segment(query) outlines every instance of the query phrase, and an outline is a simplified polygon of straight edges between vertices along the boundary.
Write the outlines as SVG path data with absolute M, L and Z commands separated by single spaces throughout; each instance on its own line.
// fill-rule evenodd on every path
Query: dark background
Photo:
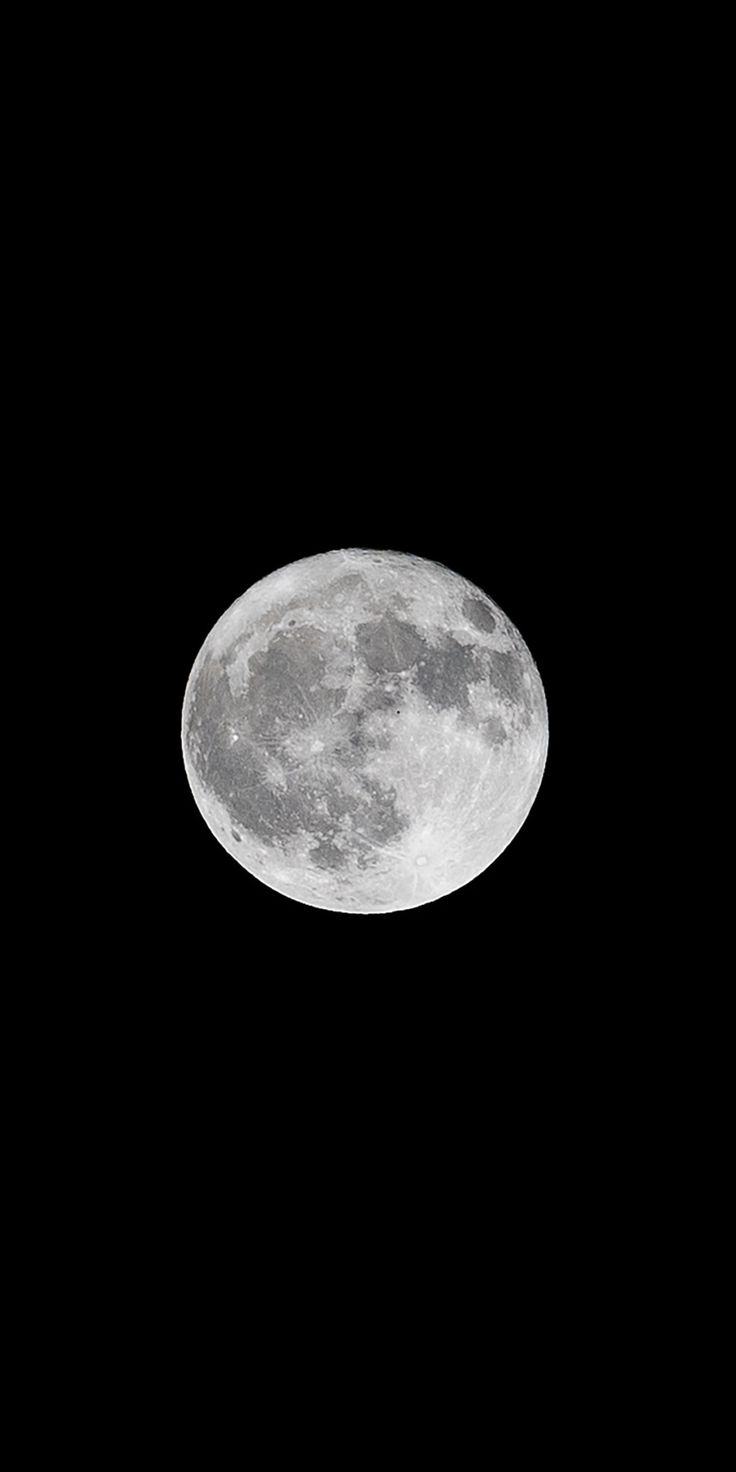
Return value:
M 468 985 L 512 1003 L 511 974 L 543 989 L 542 977 L 589 968 L 611 766 L 599 753 L 608 733 L 606 637 L 625 595 L 637 535 L 628 497 L 651 476 L 653 451 L 633 444 L 651 403 L 645 365 L 655 310 L 638 319 L 631 277 L 653 266 L 638 235 L 635 259 L 616 191 L 648 207 L 635 175 L 621 171 L 615 118 L 587 131 L 575 106 L 556 96 L 552 130 L 544 113 L 469 93 L 449 130 L 442 106 L 428 107 L 418 132 L 408 115 L 378 124 L 375 98 L 342 131 L 338 114 L 311 97 L 303 130 L 294 111 L 263 110 L 241 89 L 194 97 L 183 74 L 163 88 L 146 87 L 147 106 L 122 112 L 104 135 L 93 185 L 64 176 L 57 225 L 74 225 L 83 198 L 90 230 L 69 249 L 87 307 L 83 322 L 61 267 L 49 290 L 60 319 L 58 377 L 69 379 L 68 343 L 84 358 L 84 391 L 58 424 L 58 457 L 64 462 L 73 443 L 81 483 L 97 487 L 83 525 L 106 604 L 114 581 L 124 689 L 134 692 L 121 786 L 131 778 L 120 851 L 131 874 L 131 928 L 155 966 L 203 991 L 267 1001 L 264 971 L 297 993 L 306 974 L 327 988 L 390 987 Z M 403 550 L 440 561 L 486 589 L 517 625 L 538 664 L 549 704 L 550 750 L 542 787 L 524 827 L 490 870 L 462 890 L 413 911 L 362 918 L 314 910 L 273 893 L 234 862 L 210 835 L 188 791 L 179 745 L 183 690 L 196 653 L 220 614 L 256 580 L 300 557 L 350 545 Z
M 324 1282 L 340 1307 L 330 1331 L 339 1354 L 374 1316 L 380 1366 L 405 1318 L 433 1345 L 444 1313 L 466 1305 L 470 1325 L 440 1336 L 439 1361 L 490 1332 L 526 1387 L 529 1353 L 554 1366 L 570 1316 L 570 1281 L 577 1282 L 581 1355 L 603 1323 L 594 1293 L 622 1294 L 628 1278 L 622 1243 L 640 1241 L 643 1201 L 663 1157 L 658 1111 L 638 1108 L 663 1048 L 656 966 L 633 938 L 637 906 L 625 853 L 645 844 L 651 753 L 640 733 L 650 708 L 629 695 L 628 671 L 652 653 L 631 591 L 641 504 L 660 483 L 654 354 L 677 340 L 661 241 L 650 225 L 664 187 L 660 108 L 649 148 L 621 134 L 632 105 L 616 74 L 597 114 L 598 60 L 585 61 L 573 90 L 538 38 L 539 90 L 523 37 L 511 63 L 502 48 L 469 79 L 465 43 L 450 97 L 444 52 L 423 76 L 426 97 L 396 75 L 394 113 L 371 76 L 351 115 L 352 65 L 339 65 L 340 97 L 305 73 L 307 96 L 294 102 L 277 44 L 261 99 L 253 82 L 263 58 L 234 49 L 229 79 L 218 40 L 209 67 L 199 54 L 199 26 L 191 65 L 141 43 L 101 126 L 109 72 L 94 68 L 99 99 L 80 93 L 77 128 L 49 126 L 27 188 L 48 202 L 45 229 L 28 235 L 39 262 L 34 297 L 44 328 L 38 371 L 59 409 L 33 432 L 53 450 L 53 492 L 100 585 L 79 616 L 79 635 L 99 629 L 99 652 L 81 739 L 100 760 L 95 792 L 72 811 L 83 854 L 55 941 L 56 960 L 28 1034 L 32 1081 L 42 1035 L 53 1086 L 40 1137 L 60 1176 L 43 1221 L 69 1217 L 80 1254 L 107 1256 L 103 1274 L 157 1356 L 155 1315 L 196 1364 L 221 1342 L 217 1308 L 223 1307 L 225 1345 L 245 1339 L 259 1363 L 279 1365 L 285 1342 L 308 1365 L 324 1322 Z M 499 860 L 466 887 L 415 910 L 364 917 L 315 910 L 274 893 L 234 862 L 209 832 L 189 792 L 179 743 L 183 693 L 195 656 L 217 619 L 253 582 L 296 559 L 341 546 L 397 549 L 440 561 L 485 589 L 516 624 L 536 660 L 548 696 L 550 740 L 546 774 L 526 822 Z M 627 743 L 642 752 L 627 794 L 618 792 L 618 753 Z M 78 1227 L 75 1203 L 87 1192 L 91 1207 Z M 498 1298 L 509 1302 L 508 1328 L 498 1328 Z M 475 1369 L 487 1381 L 484 1345 Z
M 129 815 L 150 901 L 149 936 L 167 968 L 227 988 L 266 1004 L 265 971 L 297 998 L 304 978 L 345 998 L 357 986 L 408 1000 L 417 986 L 448 1001 L 448 980 L 513 1005 L 512 974 L 543 990 L 547 974 L 587 969 L 601 827 L 601 654 L 610 566 L 618 548 L 631 463 L 622 423 L 641 415 L 626 356 L 627 276 L 600 158 L 613 144 L 604 131 L 587 152 L 573 118 L 565 116 L 563 151 L 516 121 L 481 155 L 427 144 L 416 159 L 362 127 L 345 140 L 327 118 L 311 153 L 296 129 L 249 135 L 245 157 L 186 138 L 171 158 L 151 149 L 134 185 L 139 208 L 129 217 L 116 211 L 115 331 L 121 344 L 122 391 L 110 402 L 115 431 L 106 446 L 141 616 L 131 647 L 155 637 L 146 676 L 131 656 L 131 679 L 144 685 L 150 720 L 141 752 L 144 784 L 155 793 L 156 823 L 146 803 Z M 251 583 L 299 557 L 350 545 L 403 550 L 441 561 L 487 590 L 517 625 L 539 666 L 549 703 L 550 751 L 542 788 L 520 833 L 487 873 L 449 897 L 397 915 L 358 917 L 314 910 L 273 893 L 234 862 L 209 833 L 188 791 L 179 746 L 181 703 L 192 660 L 218 617 Z
M 484 157 L 426 145 L 419 162 L 360 131 L 343 141 L 332 124 L 309 155 L 298 130 L 239 140 L 243 150 L 200 146 L 194 131 L 166 155 L 146 141 L 128 187 L 135 209 L 120 209 L 120 191 L 98 196 L 96 269 L 105 308 L 89 323 L 89 364 L 114 359 L 114 374 L 99 373 L 84 408 L 93 468 L 105 489 L 103 582 L 117 578 L 121 645 L 119 691 L 130 720 L 118 773 L 126 794 L 116 850 L 115 918 L 106 936 L 125 969 L 120 1015 L 151 1048 L 142 1075 L 166 1077 L 178 1098 L 240 1117 L 247 1100 L 273 1117 L 301 1096 L 334 1111 L 353 1088 L 370 1109 L 394 1091 L 421 1091 L 427 1109 L 442 1109 L 443 1089 L 508 1095 L 504 1108 L 526 1109 L 522 1077 L 561 1092 L 550 1076 L 584 1030 L 599 1037 L 618 1000 L 610 973 L 612 923 L 602 903 L 616 831 L 606 741 L 618 718 L 609 708 L 610 568 L 617 558 L 618 599 L 629 578 L 631 429 L 643 407 L 630 386 L 626 276 L 600 166 L 581 151 L 567 170 L 545 136 L 512 129 Z M 438 560 L 484 588 L 516 624 L 538 664 L 549 706 L 550 744 L 545 777 L 528 819 L 502 856 L 470 885 L 422 907 L 390 915 L 354 916 L 314 909 L 274 893 L 238 865 L 211 836 L 189 792 L 179 743 L 183 693 L 196 654 L 219 616 L 256 580 L 300 557 L 349 546 L 395 549 Z M 579 1066 L 596 1071 L 596 1045 Z M 376 1093 L 372 1059 L 386 1084 Z
M 137 814 L 145 871 L 152 874 L 151 940 L 169 966 L 231 997 L 227 987 L 268 1006 L 265 974 L 301 1004 L 300 989 L 318 987 L 345 1003 L 356 991 L 412 1008 L 416 989 L 452 1005 L 448 986 L 470 987 L 473 1004 L 515 1005 L 511 975 L 544 992 L 549 975 L 587 969 L 591 938 L 590 898 L 597 868 L 588 855 L 600 836 L 601 786 L 600 651 L 610 612 L 605 591 L 621 519 L 626 450 L 618 431 L 620 358 L 611 341 L 617 294 L 594 280 L 606 267 L 595 250 L 571 250 L 576 200 L 549 195 L 548 207 L 569 212 L 564 242 L 532 211 L 509 210 L 493 236 L 476 190 L 454 178 L 453 206 L 438 219 L 429 188 L 405 195 L 393 175 L 379 179 L 351 170 L 337 189 L 287 190 L 275 211 L 237 208 L 223 178 L 198 175 L 205 207 L 194 221 L 184 190 L 151 198 L 152 211 L 165 225 L 121 299 L 120 327 L 131 372 L 123 395 L 132 433 L 119 437 L 117 471 L 126 490 L 123 533 L 133 532 L 142 629 L 161 632 L 144 689 L 156 719 L 143 752 L 156 793 L 157 824 L 143 806 Z M 541 789 L 523 829 L 489 870 L 465 888 L 414 911 L 363 917 L 315 910 L 272 892 L 233 861 L 210 834 L 189 793 L 180 752 L 180 704 L 199 647 L 222 612 L 254 582 L 295 559 L 350 545 L 404 551 L 440 561 L 485 589 L 518 626 L 538 665 L 548 698 L 551 748 Z M 271 200 L 275 178 L 260 179 L 259 202 Z

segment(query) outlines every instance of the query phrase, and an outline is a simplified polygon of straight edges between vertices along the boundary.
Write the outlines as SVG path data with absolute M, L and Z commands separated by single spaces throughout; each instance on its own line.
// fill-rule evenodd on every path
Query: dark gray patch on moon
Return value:
M 208 657 L 194 688 L 187 740 L 190 754 L 201 781 L 222 803 L 234 824 L 270 847 L 302 835 L 317 842 L 308 855 L 313 866 L 337 872 L 348 868 L 352 858 L 363 869 L 378 859 L 378 848 L 400 835 L 409 824 L 396 809 L 396 794 L 362 775 L 362 766 L 377 742 L 365 731 L 363 711 L 340 716 L 339 708 L 346 691 L 328 689 L 319 685 L 326 661 L 319 631 L 299 629 L 295 635 L 278 635 L 267 650 L 250 658 L 251 681 L 244 695 L 233 697 L 221 663 Z M 330 766 L 327 762 L 307 763 L 289 755 L 283 746 L 294 730 L 336 714 L 345 722 L 346 738 Z M 284 777 L 280 785 L 269 778 L 268 757 L 278 760 Z M 358 792 L 346 790 L 342 774 L 346 766 L 360 784 Z M 232 840 L 243 841 L 233 826 Z M 349 748 L 354 760 L 344 760 Z M 394 691 L 388 698 L 395 705 Z
M 358 866 L 363 869 L 375 862 L 382 848 L 399 839 L 409 826 L 409 820 L 400 814 L 396 806 L 396 792 L 393 788 L 386 789 L 373 779 L 362 778 L 361 786 L 366 802 L 355 821 L 351 845 L 356 852 Z
M 394 673 L 411 669 L 421 656 L 427 644 L 415 627 L 387 612 L 378 620 L 359 624 L 356 629 L 356 641 L 358 651 L 371 673 Z
M 398 837 L 407 828 L 407 822 L 397 811 L 395 789 L 382 787 L 375 779 L 363 778 L 361 782 L 362 789 L 369 802 L 369 806 L 365 810 L 360 827 L 373 842 L 385 844 Z
M 251 655 L 249 662 L 250 676 L 245 696 L 248 723 L 255 736 L 267 740 L 282 736 L 300 723 L 328 719 L 336 713 L 345 699 L 345 688 L 328 688 L 321 683 L 327 664 L 327 656 L 335 646 L 335 640 L 308 625 L 277 634 L 264 651 Z
M 383 846 L 405 831 L 409 821 L 397 811 L 395 791 L 381 788 L 379 784 L 358 774 L 359 793 L 348 793 L 341 785 L 338 773 L 326 771 L 315 775 L 306 783 L 303 775 L 291 774 L 285 792 L 274 792 L 262 781 L 250 782 L 229 794 L 228 803 L 230 812 L 237 815 L 247 830 L 271 846 L 301 834 L 318 841 L 309 854 L 310 861 L 319 868 L 337 871 L 348 868 L 352 857 L 362 869 L 379 858 L 375 848 Z
M 362 712 L 369 713 L 376 711 L 387 711 L 396 708 L 398 689 L 393 685 L 387 685 L 376 680 L 364 692 L 362 700 Z
M 462 605 L 462 612 L 465 618 L 477 629 L 483 632 L 492 633 L 496 627 L 496 619 L 487 606 L 477 598 L 466 597 Z
M 496 749 L 505 743 L 508 739 L 508 733 L 501 719 L 496 716 L 490 716 L 480 723 L 479 728 L 481 735 L 488 745 Z
M 232 696 L 227 678 L 218 661 L 208 658 L 195 684 L 188 738 L 188 745 L 193 764 L 202 782 L 223 804 L 233 820 L 264 841 L 272 841 L 274 834 L 291 825 L 282 795 L 265 783 L 265 757 L 249 737 L 244 698 Z
M 515 654 L 495 651 L 491 651 L 486 656 L 488 671 L 488 677 L 491 684 L 503 697 L 515 703 L 521 701 L 525 694 L 525 688 L 523 684 L 523 672 L 521 663 Z
M 332 839 L 341 821 L 357 812 L 360 800 L 341 789 L 337 776 L 328 772 L 307 774 L 303 771 L 290 773 L 284 787 L 272 787 L 259 769 L 259 754 L 251 748 L 240 753 L 235 763 L 223 751 L 210 774 L 210 785 L 234 819 L 253 836 L 268 845 L 274 845 L 303 833 L 325 844 Z
M 415 678 L 417 687 L 431 705 L 441 711 L 453 707 L 464 709 L 469 705 L 469 685 L 481 677 L 474 649 L 445 636 L 438 648 L 429 649 L 417 668 Z
M 492 688 L 505 701 L 519 709 L 523 727 L 528 728 L 533 717 L 534 707 L 532 693 L 524 682 L 525 661 L 522 655 L 517 653 L 479 650 L 479 658 Z
M 378 678 L 363 697 L 366 710 L 387 710 L 396 706 L 397 690 L 380 682 L 378 677 L 411 673 L 416 688 L 434 709 L 467 708 L 469 703 L 468 685 L 483 675 L 478 667 L 475 649 L 461 643 L 444 633 L 439 633 L 439 644 L 432 648 L 416 627 L 386 612 L 380 620 L 359 624 L 356 630 L 356 641 L 359 654 L 369 671 Z
M 369 590 L 365 580 L 360 574 L 352 573 L 338 578 L 326 587 L 320 591 L 318 602 L 320 607 L 329 606 L 339 600 L 355 598 L 360 594 L 367 594 Z
M 339 763 L 352 768 L 363 763 L 374 745 L 365 726 L 364 710 L 360 709 L 351 713 L 345 720 L 342 733 L 337 746 L 337 752 Z
M 349 856 L 346 852 L 329 839 L 321 839 L 317 845 L 310 850 L 309 858 L 311 862 L 320 868 L 334 870 L 344 868 L 348 864 Z
M 218 741 L 210 758 L 206 780 L 208 786 L 223 804 L 232 819 L 254 836 L 266 843 L 272 843 L 282 836 L 289 836 L 298 830 L 303 813 L 303 805 L 299 794 L 288 787 L 275 788 L 266 781 L 262 761 L 257 751 L 246 741 L 241 741 L 231 748 L 224 741 Z
M 321 683 L 339 636 L 306 625 L 276 633 L 267 648 L 249 657 L 249 681 L 244 694 L 233 697 L 222 661 L 208 655 L 194 687 L 187 737 L 191 758 L 201 780 L 221 801 L 234 824 L 268 846 L 279 845 L 302 834 L 317 842 L 309 852 L 312 865 L 339 873 L 354 861 L 363 869 L 375 861 L 381 849 L 399 839 L 409 823 L 396 808 L 396 793 L 363 775 L 364 764 L 377 749 L 391 745 L 390 729 L 372 732 L 366 722 L 370 712 L 398 713 L 409 681 L 435 710 L 457 709 L 467 721 L 470 685 L 485 675 L 504 700 L 529 705 L 519 656 L 464 645 L 442 631 L 432 631 L 438 643 L 433 647 L 414 626 L 388 612 L 382 618 L 357 625 L 356 642 L 370 678 L 359 711 L 343 711 L 346 688 L 330 688 Z M 312 723 L 337 718 L 342 731 L 332 757 L 307 761 L 290 750 L 287 742 L 295 730 L 307 731 Z M 496 748 L 509 738 L 503 721 L 493 716 L 479 725 L 484 741 Z M 268 758 L 277 760 L 283 777 L 274 781 Z M 348 791 L 343 777 L 349 771 L 360 789 Z M 233 827 L 232 841 L 242 841 Z
M 208 654 L 194 688 L 189 717 L 187 740 L 190 753 L 195 769 L 202 780 L 206 781 L 211 755 L 219 732 L 227 719 L 232 707 L 232 699 L 227 678 L 219 661 Z
M 351 712 L 346 718 L 343 732 L 336 746 L 336 761 L 352 771 L 363 766 L 370 756 L 381 750 L 386 750 L 391 743 L 390 731 L 386 728 L 372 729 L 366 721 L 366 716 L 377 710 L 387 713 L 391 710 L 397 714 L 396 694 L 376 691 L 374 700 L 371 692 L 367 692 L 363 706 L 359 709 Z

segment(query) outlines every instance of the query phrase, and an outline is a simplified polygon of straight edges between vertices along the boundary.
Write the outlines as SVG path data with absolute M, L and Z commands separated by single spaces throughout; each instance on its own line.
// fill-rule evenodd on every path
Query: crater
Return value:
M 495 630 L 497 621 L 485 603 L 478 599 L 470 597 L 466 597 L 462 605 L 462 612 L 465 618 L 477 629 L 483 632 L 491 633 Z
M 321 591 L 319 599 L 320 606 L 329 605 L 358 598 L 358 596 L 369 592 L 368 584 L 361 574 L 349 573 L 338 578 Z
M 490 716 L 480 723 L 479 730 L 482 737 L 489 746 L 496 749 L 508 741 L 509 735 L 503 722 L 498 716 Z

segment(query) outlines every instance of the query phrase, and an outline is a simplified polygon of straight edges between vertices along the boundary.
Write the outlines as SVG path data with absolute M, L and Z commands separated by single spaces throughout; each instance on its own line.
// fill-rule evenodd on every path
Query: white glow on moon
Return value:
M 217 622 L 197 655 L 185 692 L 181 741 L 188 778 L 198 808 L 217 839 L 251 874 L 282 894 L 319 908 L 358 913 L 379 913 L 411 908 L 452 892 L 483 872 L 513 839 L 530 810 L 542 779 L 548 744 L 547 710 L 542 683 L 530 652 L 515 627 L 486 594 L 444 566 L 404 554 L 351 549 L 309 558 L 279 570 L 248 590 Z

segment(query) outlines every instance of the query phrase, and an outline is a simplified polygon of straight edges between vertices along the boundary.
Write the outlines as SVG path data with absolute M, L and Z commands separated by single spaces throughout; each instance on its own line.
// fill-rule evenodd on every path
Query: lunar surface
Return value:
M 482 873 L 511 842 L 530 810 L 542 778 L 548 743 L 547 707 L 540 677 L 525 642 L 498 606 L 481 590 L 440 564 L 400 553 L 354 549 L 314 556 L 287 566 L 250 588 L 217 622 L 196 658 L 185 692 L 182 723 L 183 756 L 194 799 L 212 832 L 233 857 L 267 886 L 300 902 L 334 911 L 377 913 L 413 908 L 454 891 Z

